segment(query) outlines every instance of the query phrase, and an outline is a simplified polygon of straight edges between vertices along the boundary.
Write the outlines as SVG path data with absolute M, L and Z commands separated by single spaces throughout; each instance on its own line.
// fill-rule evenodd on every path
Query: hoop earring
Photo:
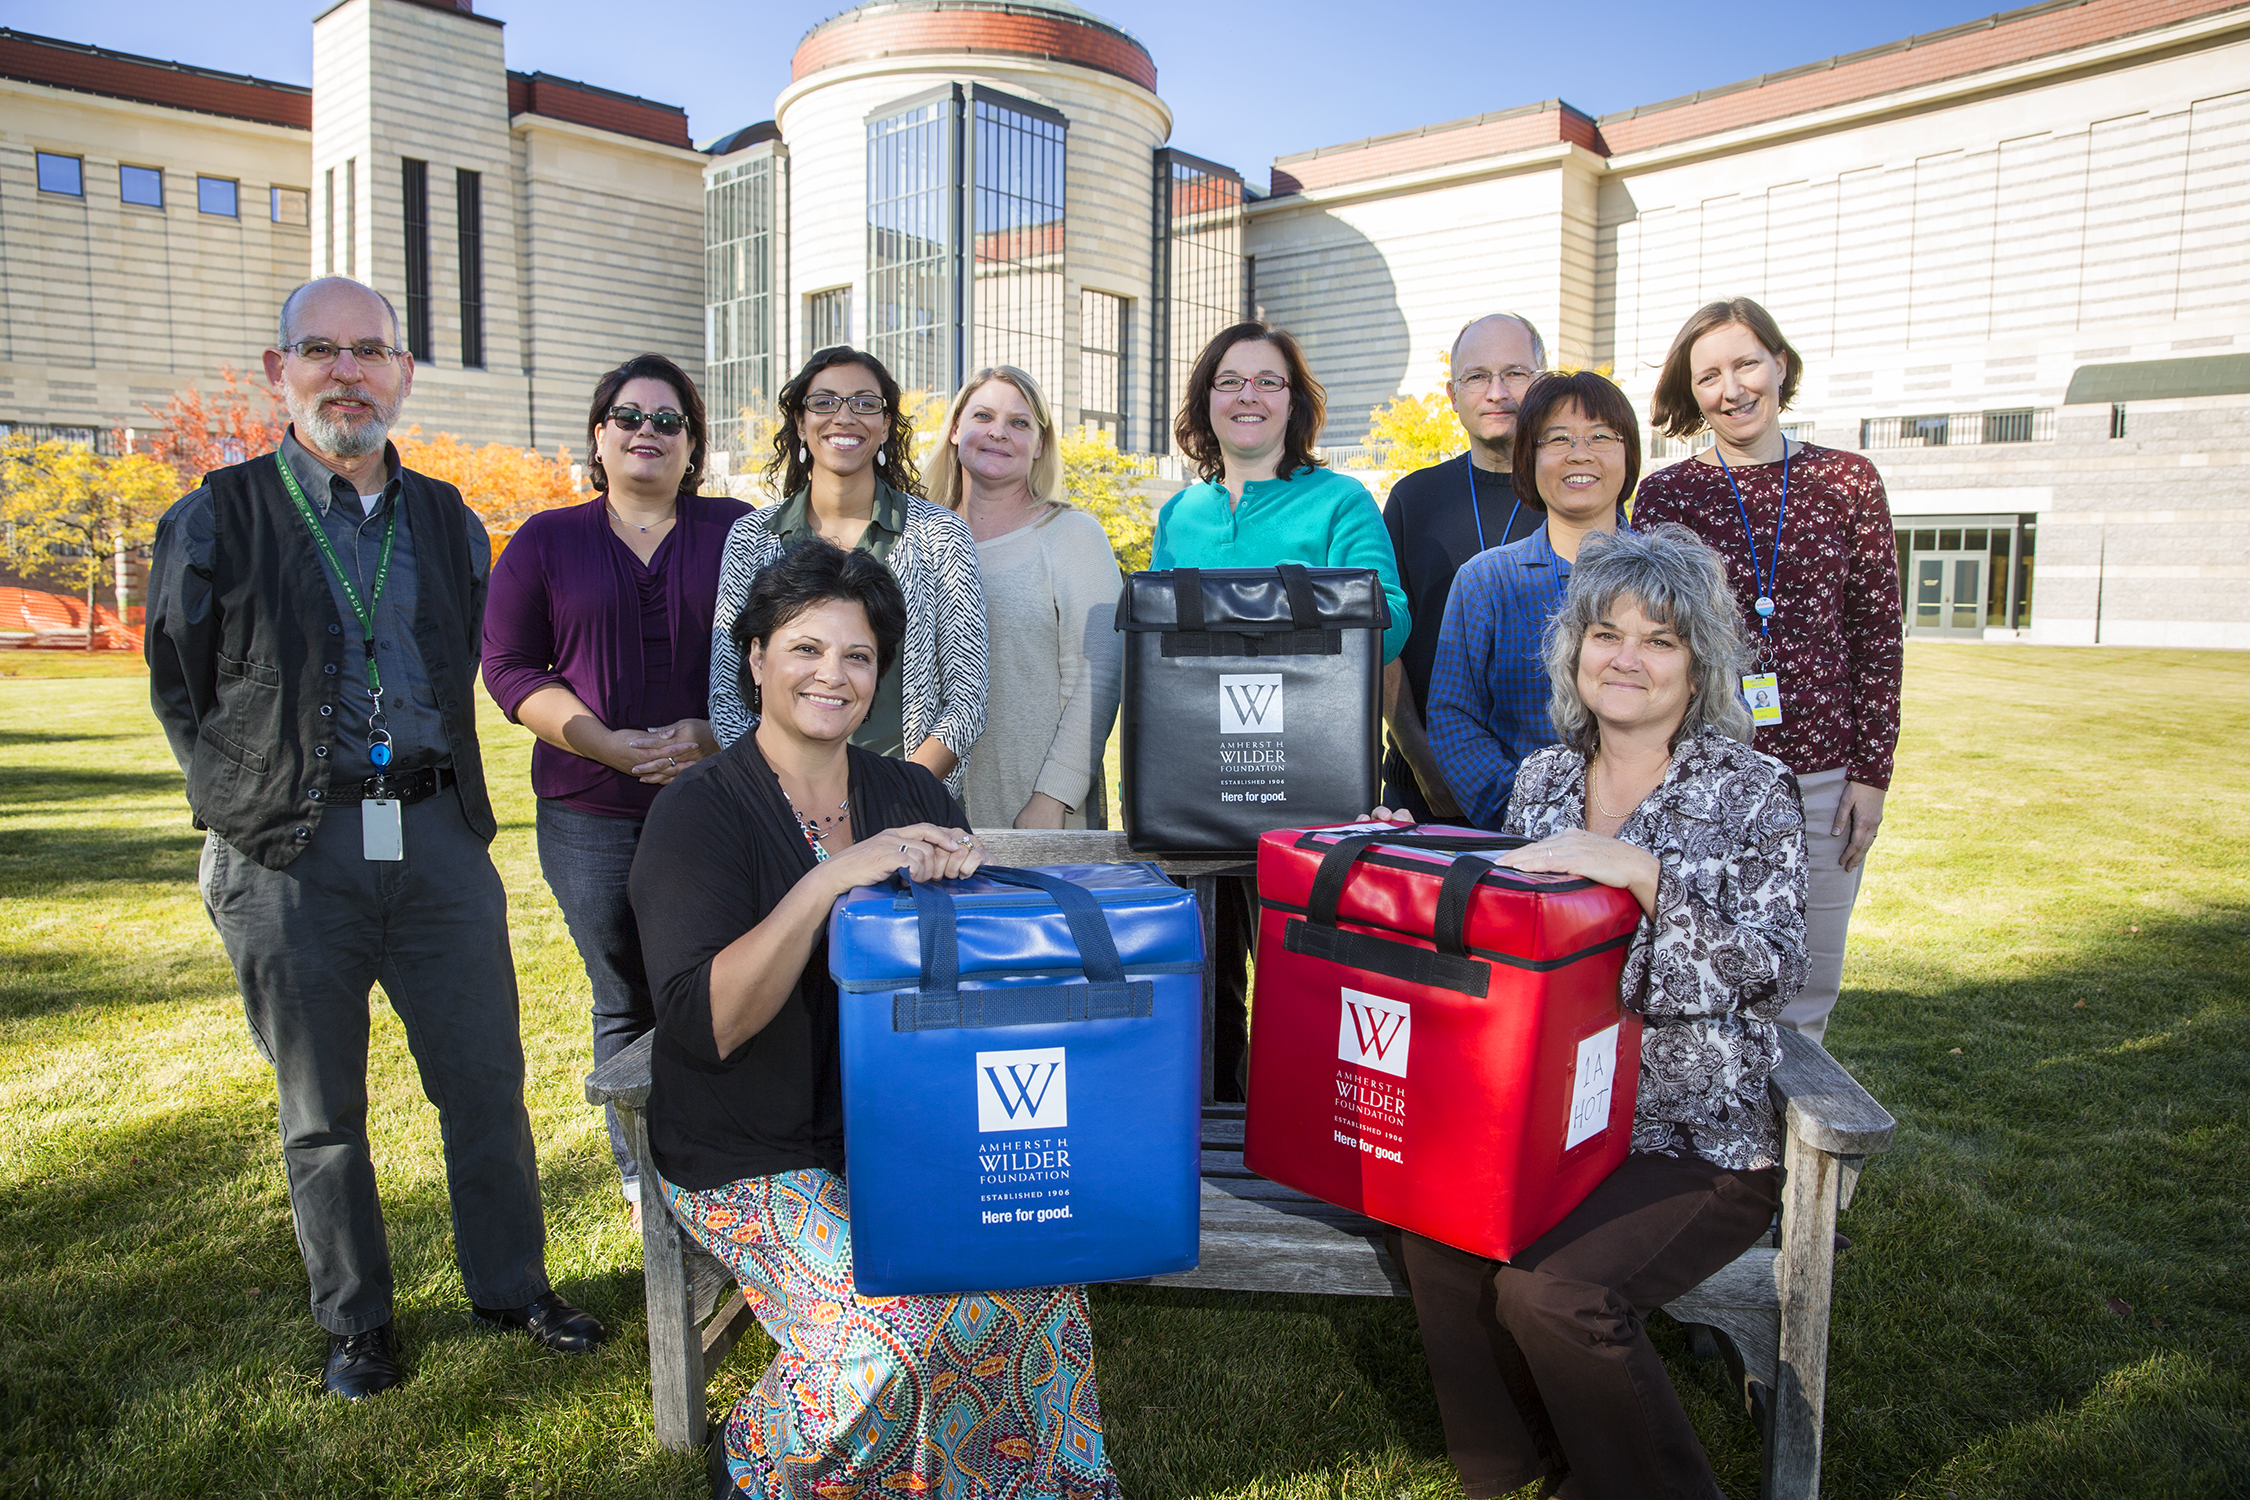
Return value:
M 604 466 L 600 458 L 596 456 L 590 460 L 589 471 L 591 482 L 597 491 L 606 492 L 607 478 Z

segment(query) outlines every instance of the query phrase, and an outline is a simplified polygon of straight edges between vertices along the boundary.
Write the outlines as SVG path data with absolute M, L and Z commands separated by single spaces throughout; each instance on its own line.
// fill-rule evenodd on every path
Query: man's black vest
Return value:
M 213 504 L 212 606 L 216 633 L 215 705 L 200 723 L 187 777 L 187 795 L 197 821 L 267 868 L 282 869 L 307 847 L 326 807 L 332 772 L 347 778 L 367 773 L 360 767 L 337 768 L 334 753 L 336 706 L 343 688 L 341 620 L 319 550 L 295 508 L 271 454 L 205 476 Z M 482 619 L 470 552 L 468 514 L 456 488 L 401 468 L 401 519 L 413 532 L 417 595 L 413 631 L 438 701 L 461 801 L 470 827 L 489 841 L 497 828 L 484 783 L 474 719 Z

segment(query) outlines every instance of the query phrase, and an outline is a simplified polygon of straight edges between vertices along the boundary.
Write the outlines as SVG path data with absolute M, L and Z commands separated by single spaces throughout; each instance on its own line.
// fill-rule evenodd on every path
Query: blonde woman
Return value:
M 1010 365 L 980 370 L 956 395 L 925 471 L 929 499 L 960 513 L 975 538 L 987 625 L 990 717 L 964 780 L 964 800 L 974 825 L 1028 828 L 1103 828 L 1108 824 L 1102 754 L 1118 709 L 1122 650 L 1112 619 L 1123 580 L 1101 524 L 1061 500 L 1061 453 L 1049 404 L 1032 376 Z

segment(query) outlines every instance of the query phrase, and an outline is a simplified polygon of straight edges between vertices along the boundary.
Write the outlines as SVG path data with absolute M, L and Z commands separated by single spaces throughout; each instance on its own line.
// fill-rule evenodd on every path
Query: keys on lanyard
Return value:
M 1754 727 L 1775 727 L 1783 722 L 1776 658 L 1771 639 L 1771 621 L 1776 609 L 1775 597 L 1779 558 L 1786 513 L 1789 475 L 1789 450 L 1785 437 L 1781 495 L 1771 553 L 1762 563 L 1742 493 L 1722 453 L 1714 445 L 1714 453 L 1736 501 L 1758 591 L 1753 607 L 1760 620 L 1760 640 L 1756 665 L 1762 670 L 1742 677 L 1743 698 L 1752 715 Z

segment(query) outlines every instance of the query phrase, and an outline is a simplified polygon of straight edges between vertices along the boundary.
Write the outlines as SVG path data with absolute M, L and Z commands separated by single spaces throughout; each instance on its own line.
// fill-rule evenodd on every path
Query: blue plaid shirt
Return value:
M 1547 712 L 1549 685 L 1542 658 L 1544 628 L 1564 597 L 1572 567 L 1552 549 L 1545 525 L 1518 541 L 1481 552 L 1461 567 L 1452 585 L 1432 670 L 1426 729 L 1437 764 L 1470 826 L 1496 830 L 1502 826 L 1519 766 L 1531 753 L 1556 741 Z

